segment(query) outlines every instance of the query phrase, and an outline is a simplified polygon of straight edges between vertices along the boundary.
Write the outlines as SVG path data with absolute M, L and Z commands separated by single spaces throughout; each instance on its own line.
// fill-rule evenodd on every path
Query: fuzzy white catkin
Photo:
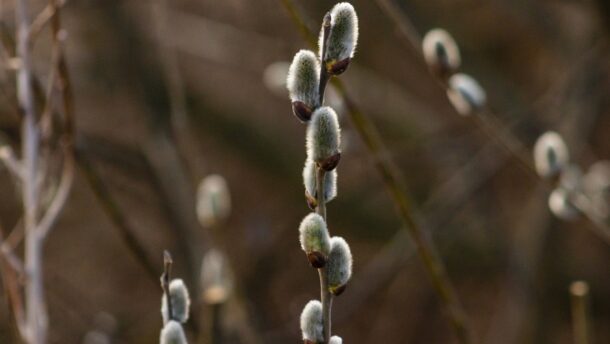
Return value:
M 533 152 L 536 171 L 542 177 L 551 177 L 556 175 L 569 163 L 569 155 L 568 148 L 561 136 L 557 133 L 553 131 L 548 131 L 539 137 L 535 143 Z
M 564 220 L 574 220 L 578 216 L 579 212 L 577 208 L 570 202 L 569 197 L 569 192 L 561 187 L 553 190 L 549 196 L 548 204 L 551 211 L 557 218 Z
M 350 248 L 346 241 L 340 237 L 331 237 L 331 247 L 326 266 L 328 277 L 328 284 L 331 291 L 343 286 L 346 285 L 351 277 L 353 260 Z
M 300 50 L 294 57 L 288 71 L 287 80 L 287 88 L 292 102 L 299 101 L 304 103 L 312 111 L 319 106 L 319 82 L 320 66 L 317 58 L 314 52 L 307 50 Z
M 307 127 L 306 140 L 307 152 L 308 158 L 316 162 L 322 162 L 340 152 L 340 144 L 341 136 L 338 118 L 336 112 L 328 106 L 318 108 L 312 115 L 312 117 Z
M 232 292 L 233 288 L 233 275 L 228 264 L 227 258 L 225 256 L 220 250 L 214 249 L 210 249 L 204 256 L 201 267 L 200 280 L 203 293 L 203 300 L 208 304 L 219 304 L 226 301 Z
M 348 58 L 352 58 L 354 54 L 358 39 L 359 32 L 358 25 L 358 18 L 354 8 L 350 3 L 344 2 L 335 5 L 330 12 L 331 18 L 331 26 L 327 42 L 326 56 L 320 58 L 326 62 L 341 61 Z M 322 40 L 323 32 L 321 32 L 319 40 L 320 56 L 323 44 Z
M 307 303 L 302 312 L 300 318 L 300 325 L 302 333 L 303 340 L 307 340 L 316 343 L 320 343 L 324 341 L 323 328 L 323 319 L 322 306 L 319 300 L 312 300 Z
M 486 100 L 486 93 L 484 90 L 476 80 L 470 76 L 462 73 L 452 75 L 449 81 L 449 86 L 447 91 L 447 95 L 450 101 L 458 113 L 465 116 L 473 114 L 484 107 Z
M 209 227 L 219 223 L 230 215 L 231 207 L 231 199 L 228 185 L 224 177 L 218 174 L 214 174 L 206 177 L 200 182 L 197 193 L 197 200 L 196 211 L 200 224 L 205 227 Z
M 342 344 L 343 342 L 341 337 L 337 336 L 332 336 L 330 339 L 328 344 Z
M 305 163 L 303 171 L 303 180 L 306 192 L 312 197 L 316 198 L 317 192 L 316 185 L 316 178 L 317 170 L 315 162 L 308 158 Z M 337 172 L 335 168 L 331 171 L 326 172 L 324 180 L 324 198 L 326 203 L 327 203 L 334 199 L 337 195 Z
M 330 238 L 326 223 L 322 217 L 315 213 L 309 213 L 302 221 L 299 227 L 299 236 L 301 247 L 306 253 L 317 252 L 324 254 L 326 257 L 330 252 L 331 247 Z
M 161 311 L 164 323 L 166 323 L 171 320 L 175 320 L 184 323 L 188 320 L 189 315 L 190 299 L 188 291 L 184 283 L 181 279 L 173 279 L 169 285 L 169 292 L 171 296 L 172 308 L 172 319 L 169 319 L 166 296 L 165 293 L 162 298 L 162 306 Z
M 180 323 L 172 320 L 167 323 L 163 328 L 160 335 L 160 344 L 187 344 L 186 336 L 182 327 Z
M 461 61 L 460 54 L 458 46 L 452 36 L 445 29 L 436 28 L 428 32 L 423 39 L 422 48 L 426 63 L 436 71 L 442 74 L 447 74 L 455 72 L 459 68 Z

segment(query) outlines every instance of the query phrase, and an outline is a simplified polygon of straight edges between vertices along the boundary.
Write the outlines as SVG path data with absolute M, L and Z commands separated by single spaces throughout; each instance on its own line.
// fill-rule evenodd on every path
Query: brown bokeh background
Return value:
M 175 275 L 185 278 L 197 303 L 197 265 L 213 236 L 231 260 L 238 285 L 239 304 L 227 306 L 224 319 L 226 343 L 299 343 L 298 315 L 308 300 L 319 296 L 318 278 L 305 259 L 297 241 L 297 225 L 308 212 L 301 183 L 305 127 L 292 116 L 286 91 L 263 80 L 271 64 L 286 61 L 307 45 L 279 1 L 215 0 L 135 1 L 68 0 L 62 14 L 77 117 L 77 150 L 93 167 L 161 275 L 163 248 L 174 254 Z M 438 247 L 478 337 L 485 343 L 572 343 L 569 284 L 580 278 L 590 283 L 595 342 L 610 343 L 610 248 L 590 231 L 586 219 L 566 222 L 555 219 L 547 208 L 548 191 L 469 119 L 457 115 L 422 63 L 374 1 L 352 1 L 360 18 L 360 38 L 355 59 L 343 77 L 350 95 L 373 120 L 405 178 L 414 205 Z M 534 0 L 396 1 L 420 34 L 436 26 L 449 30 L 460 45 L 464 71 L 477 78 L 486 90 L 497 130 L 509 130 L 529 149 L 539 134 L 550 129 L 560 132 L 568 142 L 573 160 L 585 169 L 595 161 L 610 158 L 610 10 L 606 1 Z M 347 239 L 354 255 L 354 277 L 346 292 L 335 301 L 333 331 L 349 343 L 452 343 L 454 339 L 425 273 L 407 238 L 398 233 L 401 225 L 370 156 L 344 112 L 339 110 L 346 144 L 339 169 L 339 197 L 328 206 L 330 231 Z M 110 315 L 116 323 L 111 343 L 156 343 L 161 325 L 159 282 L 137 260 L 96 194 L 81 166 L 69 200 L 45 247 L 45 285 L 50 315 L 51 343 L 78 343 Z M 222 174 L 230 185 L 233 207 L 229 221 L 211 231 L 198 226 L 195 213 L 195 190 L 200 178 L 212 173 Z M 14 227 L 21 214 L 18 190 L 3 168 L 0 173 L 0 222 L 5 230 Z M 17 118 L 14 114 L 14 76 L 3 76 L 0 121 L 3 133 L 18 144 Z M 34 47 L 36 73 L 42 80 L 49 75 L 49 33 L 43 30 Z M 313 31 L 334 1 L 295 1 Z M 0 300 L 0 343 L 19 343 L 6 297 Z M 3 31 L 12 35 L 14 26 L 12 2 L 2 2 Z M 194 343 L 195 325 L 187 329 Z M 45 3 L 34 2 L 37 12 Z M 187 247 L 196 248 L 190 257 Z

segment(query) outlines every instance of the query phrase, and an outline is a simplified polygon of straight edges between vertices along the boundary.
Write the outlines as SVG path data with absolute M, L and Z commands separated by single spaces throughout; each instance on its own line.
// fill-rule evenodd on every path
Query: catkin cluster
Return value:
M 486 101 L 486 95 L 485 91 L 473 77 L 463 73 L 457 73 L 461 63 L 460 51 L 456 42 L 448 32 L 440 28 L 436 28 L 428 32 L 423 39 L 422 44 L 422 48 L 425 60 L 432 73 L 436 77 L 445 85 L 448 98 L 458 113 L 465 116 L 475 114 L 484 108 Z
M 591 165 L 585 174 L 576 163 L 571 163 L 568 147 L 562 137 L 557 132 L 549 131 L 540 136 L 535 143 L 533 153 L 536 171 L 541 177 L 550 180 L 554 185 L 554 190 L 549 194 L 548 205 L 550 210 L 557 217 L 563 220 L 574 220 L 584 211 L 590 216 L 603 221 L 608 221 L 610 214 L 609 208 L 610 202 L 610 161 L 599 161 Z
M 314 211 L 304 218 L 299 227 L 299 237 L 301 246 L 307 257 L 311 266 L 319 270 L 322 289 L 322 300 L 312 300 L 303 309 L 300 322 L 304 343 L 340 344 L 343 340 L 337 336 L 330 336 L 330 303 L 333 297 L 342 293 L 351 277 L 352 269 L 352 257 L 349 245 L 343 238 L 330 236 L 326 220 L 325 204 L 337 196 L 337 174 L 336 170 L 341 158 L 341 131 L 338 116 L 333 108 L 323 105 L 326 85 L 330 78 L 342 74 L 347 69 L 353 57 L 358 37 L 358 18 L 352 5 L 348 3 L 338 3 L 325 16 L 319 38 L 319 50 L 317 54 L 308 50 L 301 50 L 294 57 L 288 71 L 287 86 L 292 104 L 293 113 L 299 120 L 307 124 L 306 135 L 306 150 L 307 156 L 303 171 L 303 180 L 307 204 Z

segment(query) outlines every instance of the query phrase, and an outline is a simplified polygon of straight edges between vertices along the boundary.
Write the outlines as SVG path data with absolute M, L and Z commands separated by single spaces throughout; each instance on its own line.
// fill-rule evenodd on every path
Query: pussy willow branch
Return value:
M 521 167 L 530 175 L 536 179 L 540 178 L 536 172 L 530 159 L 525 156 L 526 149 L 521 142 L 508 131 L 499 129 L 499 124 L 495 123 L 494 117 L 492 111 L 488 109 L 484 113 L 474 116 L 473 121 L 483 132 L 487 136 L 518 161 Z M 421 37 L 417 32 L 409 19 L 395 3 L 391 0 L 375 0 L 387 17 L 391 19 L 407 46 L 408 47 L 417 51 L 420 58 L 423 64 L 423 56 L 421 52 Z M 597 217 L 591 210 L 591 208 L 586 206 L 587 202 L 581 201 L 574 204 L 585 216 L 591 222 L 590 230 L 608 244 L 610 244 L 610 226 Z M 577 198 L 585 197 L 579 194 Z M 439 87 L 444 84 L 439 82 Z
M 434 246 L 414 220 L 411 213 L 410 205 L 404 191 L 404 185 L 394 163 L 389 156 L 374 125 L 361 111 L 355 103 L 348 95 L 344 85 L 340 79 L 335 78 L 331 81 L 344 101 L 353 124 L 356 130 L 372 156 L 376 166 L 405 226 L 416 246 L 418 253 L 431 280 L 433 286 L 443 304 L 452 326 L 460 343 L 472 343 L 471 336 L 466 317 L 452 285 L 448 277 L 444 266 Z M 291 0 L 280 0 L 311 47 L 315 49 L 316 45 L 315 35 L 308 29 L 299 13 Z

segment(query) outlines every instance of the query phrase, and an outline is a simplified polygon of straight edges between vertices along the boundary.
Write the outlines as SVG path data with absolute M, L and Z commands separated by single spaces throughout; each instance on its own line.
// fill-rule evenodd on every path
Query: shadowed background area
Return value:
M 305 128 L 293 115 L 284 82 L 288 62 L 306 43 L 280 1 L 153 0 L 149 1 L 67 0 L 62 9 L 66 57 L 75 94 L 77 174 L 69 200 L 45 246 L 44 270 L 51 343 L 96 343 L 86 334 L 95 330 L 107 333 L 111 343 L 155 343 L 162 325 L 160 313 L 162 253 L 165 248 L 173 253 L 174 276 L 184 278 L 192 293 L 194 315 L 186 329 L 192 343 L 207 319 L 198 288 L 201 257 L 213 245 L 222 249 L 231 263 L 237 289 L 221 315 L 224 343 L 300 343 L 299 314 L 307 301 L 320 296 L 317 273 L 310 268 L 299 246 L 297 227 L 309 210 L 303 196 L 302 175 Z M 596 343 L 610 343 L 610 247 L 590 230 L 592 224 L 583 217 L 570 222 L 555 219 L 547 207 L 548 189 L 475 122 L 456 113 L 441 87 L 380 5 L 389 1 L 352 1 L 360 19 L 360 37 L 355 58 L 343 78 L 349 95 L 374 122 L 406 182 L 418 218 L 438 248 L 477 337 L 483 343 L 573 343 L 568 286 L 575 280 L 587 280 L 591 291 L 592 330 Z M 449 31 L 460 45 L 464 71 L 477 79 L 486 90 L 495 133 L 508 131 L 530 151 L 539 134 L 552 129 L 564 135 L 573 161 L 585 169 L 600 159 L 610 159 L 610 8 L 605 0 L 459 0 L 390 1 L 420 34 L 439 26 Z M 345 293 L 333 303 L 333 331 L 349 343 L 451 343 L 455 340 L 419 260 L 412 247 L 370 155 L 354 128 L 339 97 L 331 90 L 327 97 L 339 113 L 344 143 L 338 181 L 339 197 L 328 204 L 329 229 L 349 241 L 354 258 L 354 275 Z M 227 180 L 232 200 L 232 213 L 222 225 L 202 229 L 195 211 L 197 184 L 208 174 L 220 174 Z M 19 132 L 14 72 L 6 67 L 0 75 L 0 128 L 3 139 L 19 145 Z M 5 235 L 17 225 L 22 214 L 19 190 L 3 167 L 0 172 L 0 223 Z M 49 76 L 50 38 L 45 28 L 33 44 L 35 74 L 43 81 Z M 324 13 L 335 3 L 327 1 L 294 1 L 309 28 L 317 33 Z M 0 298 L 0 343 L 19 343 L 8 299 Z M 3 43 L 14 36 L 13 1 L 0 2 Z M 47 3 L 33 1 L 33 18 Z

